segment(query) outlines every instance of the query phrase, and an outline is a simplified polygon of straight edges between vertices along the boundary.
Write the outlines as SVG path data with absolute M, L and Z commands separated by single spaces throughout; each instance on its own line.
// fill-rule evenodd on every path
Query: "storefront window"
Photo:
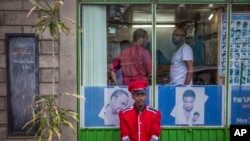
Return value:
M 114 81 L 111 79 L 110 72 L 110 66 L 115 57 L 121 52 L 122 48 L 126 47 L 127 44 L 132 44 L 133 32 L 140 27 L 136 27 L 141 25 L 150 26 L 144 28 L 148 35 L 148 42 L 152 41 L 151 40 L 151 26 L 152 21 L 151 4 L 143 4 L 139 5 L 133 4 L 109 4 L 89 5 L 85 4 L 87 5 L 82 5 L 82 20 L 81 18 L 83 28 L 82 43 L 82 84 L 86 86 L 101 86 L 114 85 Z M 118 68 L 116 71 L 118 82 L 121 78 L 121 73 Z M 149 46 L 146 43 L 145 46 Z M 123 85 L 121 82 L 119 85 Z
M 150 85 L 147 89 L 148 98 L 147 103 L 156 107 L 163 113 L 162 126 L 224 126 L 224 103 L 225 97 L 223 84 L 226 84 L 225 77 L 227 73 L 227 48 L 228 44 L 227 33 L 227 21 L 223 20 L 227 17 L 227 6 L 222 4 L 138 4 L 118 4 L 82 5 L 82 16 L 81 20 L 84 31 L 82 35 L 81 45 L 82 53 L 82 83 L 81 90 L 83 94 L 88 102 L 81 104 L 81 116 L 82 120 L 81 127 L 99 127 L 116 126 L 120 122 L 112 123 L 105 122 L 108 119 L 113 119 L 105 116 L 105 108 L 109 107 L 113 94 L 118 88 L 128 92 L 124 77 L 122 83 L 115 82 L 111 76 L 111 70 L 115 71 L 116 79 L 121 77 L 118 73 L 121 67 L 123 73 L 129 77 L 129 74 L 140 74 L 152 72 L 151 81 L 149 78 Z M 192 87 L 179 86 L 169 83 L 170 67 L 173 63 L 174 55 L 178 60 L 190 53 L 189 58 L 193 67 L 192 74 Z M 187 119 L 183 119 L 183 98 L 185 93 L 191 94 L 197 101 L 188 113 Z M 190 48 L 177 56 L 177 37 L 183 39 L 183 43 Z M 143 49 L 128 50 L 127 44 L 138 45 L 139 42 Z M 134 32 L 138 29 L 144 29 L 136 34 L 139 40 L 134 43 Z M 184 71 L 178 69 L 173 73 L 180 72 L 178 77 L 183 77 Z M 133 69 L 124 70 L 123 65 L 130 65 Z M 200 120 L 193 119 L 194 113 L 198 113 Z M 127 106 L 133 105 L 133 100 L 130 96 L 131 102 L 124 104 Z M 176 28 L 181 28 L 181 32 L 174 32 Z M 141 58 L 139 50 L 144 52 Z M 125 54 L 129 54 L 130 56 L 121 55 L 121 52 Z M 133 75 L 132 79 L 137 79 Z M 118 83 L 119 87 L 114 87 Z M 117 120 L 117 111 L 116 113 L 115 117 Z M 122 59 L 131 61 L 122 61 Z M 148 67 L 147 63 L 152 65 Z M 138 71 L 130 71 L 134 69 Z M 113 63 L 116 59 L 116 64 Z M 190 62 L 185 64 L 190 65 Z M 142 79 L 148 79 L 143 77 Z
M 152 71 L 152 69 L 147 67 L 149 63 L 152 64 L 151 52 L 152 32 L 152 18 L 151 5 L 143 4 L 144 5 L 128 4 L 120 4 L 118 5 L 107 5 L 107 41 L 108 45 L 107 49 L 108 79 L 108 85 L 127 85 L 130 80 L 130 76 L 136 77 L 144 75 L 142 79 L 148 79 L 149 75 Z M 125 49 L 131 46 L 139 45 L 147 51 L 149 55 L 140 52 L 145 52 L 140 48 L 133 50 L 127 50 Z M 148 37 L 144 38 L 143 29 Z M 137 38 L 143 41 L 142 44 L 138 42 Z M 134 38 L 134 34 L 139 37 Z M 112 73 L 115 73 L 115 76 L 112 76 Z M 129 72 L 131 68 L 133 72 Z M 139 28 L 141 31 L 137 32 Z M 123 51 L 122 56 L 120 53 Z M 125 69 L 129 67 L 129 70 Z M 139 75 L 138 73 L 139 68 Z
M 83 61 L 82 78 L 84 85 L 96 86 L 97 85 L 106 86 L 115 84 L 110 73 L 110 67 L 118 54 L 122 51 L 123 47 L 120 43 L 128 42 L 128 44 L 133 44 L 133 33 L 136 29 L 141 28 L 148 32 L 148 41 L 144 48 L 151 54 L 155 53 L 152 63 L 155 63 L 156 68 L 151 70 L 156 70 L 155 83 L 157 84 L 172 85 L 169 83 L 170 69 L 172 62 L 176 47 L 172 42 L 172 34 L 175 29 L 180 27 L 186 30 L 185 40 L 187 45 L 191 47 L 193 54 L 193 62 L 194 70 L 192 79 L 193 85 L 210 85 L 225 84 L 226 64 L 226 37 L 227 31 L 225 26 L 227 23 L 223 20 L 222 15 L 226 16 L 226 6 L 221 4 L 156 4 L 156 12 L 155 21 L 153 21 L 152 14 L 152 4 L 121 4 L 82 5 L 82 22 L 84 29 L 82 40 L 82 53 Z M 116 75 L 118 82 L 122 78 L 120 70 L 116 69 Z M 152 22 L 156 22 L 155 31 L 152 30 Z M 152 32 L 156 33 L 156 38 L 152 37 Z M 152 39 L 155 39 L 155 44 L 152 44 Z M 118 85 L 124 85 L 121 81 Z M 245 57 L 249 56 L 246 52 Z M 247 34 L 248 30 L 243 32 Z
M 158 4 L 157 7 L 157 24 L 166 26 L 157 28 L 157 54 L 157 58 L 157 78 L 157 83 L 162 84 L 169 84 L 170 74 L 170 66 L 172 63 L 174 54 L 177 50 L 176 46 L 172 42 L 172 33 L 178 26 L 186 30 L 186 43 L 192 48 L 193 56 L 193 64 L 194 68 L 193 79 L 193 85 L 216 85 L 218 81 L 218 62 L 219 58 L 217 57 L 219 49 L 218 46 L 218 39 L 220 36 L 220 17 L 221 13 L 225 12 L 225 5 L 199 4 L 177 4 L 173 5 L 167 4 Z M 164 57 L 159 56 L 163 54 Z M 180 75 L 175 77 L 181 77 Z

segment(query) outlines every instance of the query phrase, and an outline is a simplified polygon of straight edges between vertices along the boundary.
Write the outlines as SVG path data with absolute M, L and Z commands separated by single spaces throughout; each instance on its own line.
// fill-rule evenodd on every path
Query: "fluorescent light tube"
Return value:
M 208 18 L 208 20 L 211 20 L 213 17 L 214 16 L 212 12 Z
M 152 25 L 132 25 L 133 28 L 148 28 L 152 27 Z M 171 24 L 167 25 L 156 25 L 156 27 L 175 27 L 175 25 Z

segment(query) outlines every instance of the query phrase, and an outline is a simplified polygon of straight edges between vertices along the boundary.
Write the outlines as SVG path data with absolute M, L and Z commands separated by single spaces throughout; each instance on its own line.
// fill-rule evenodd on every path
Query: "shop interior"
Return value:
M 177 27 L 182 27 L 186 29 L 186 42 L 192 47 L 194 56 L 193 57 L 194 68 L 195 68 L 193 77 L 193 84 L 198 85 L 214 85 L 218 84 L 218 80 L 221 79 L 218 72 L 219 68 L 219 48 L 221 17 L 221 13 L 226 13 L 226 5 L 218 4 L 157 4 L 156 7 L 156 57 L 157 70 L 156 74 L 157 84 L 165 84 L 169 83 L 165 81 L 169 74 L 169 68 L 171 63 L 171 59 L 175 49 L 175 47 L 172 43 L 172 32 Z M 108 42 L 107 51 L 108 54 L 107 59 L 108 64 L 112 63 L 112 59 L 121 51 L 119 44 L 120 40 L 127 40 L 132 41 L 132 34 L 135 29 L 139 28 L 143 28 L 148 31 L 149 35 L 150 36 L 152 35 L 152 9 L 151 5 L 143 4 L 115 4 L 111 5 L 107 5 L 107 38 Z M 152 38 L 150 37 L 148 45 L 146 47 L 151 53 L 152 45 Z

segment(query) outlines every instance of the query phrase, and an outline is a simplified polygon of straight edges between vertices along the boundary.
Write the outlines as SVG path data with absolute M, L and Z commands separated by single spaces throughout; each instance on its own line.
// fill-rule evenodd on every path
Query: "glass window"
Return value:
M 82 120 L 81 127 L 97 127 L 109 125 L 109 123 L 105 123 L 106 117 L 102 115 L 102 110 L 108 106 L 112 95 L 111 89 L 123 89 L 127 91 L 126 85 L 131 81 L 138 79 L 144 79 L 150 82 L 153 79 L 157 86 L 153 85 L 148 89 L 149 98 L 147 103 L 158 107 L 164 115 L 163 122 L 163 126 L 169 126 L 197 124 L 208 126 L 221 126 L 226 123 L 223 121 L 224 113 L 224 103 L 223 87 L 216 85 L 225 84 L 225 78 L 228 64 L 238 66 L 234 69 L 230 69 L 230 76 L 236 75 L 239 76 L 240 72 L 240 61 L 228 61 L 227 56 L 229 52 L 228 48 L 227 29 L 227 14 L 226 5 L 220 4 L 159 4 L 155 5 L 147 4 L 120 4 L 83 4 L 81 10 L 81 20 L 83 31 L 81 43 L 82 83 L 81 90 L 88 102 L 81 104 L 81 116 Z M 180 103 L 185 90 L 190 88 L 174 86 L 180 84 L 179 77 L 183 84 L 188 77 L 194 85 L 207 85 L 202 87 L 198 86 L 192 86 L 193 93 L 200 93 L 197 96 L 198 105 L 194 110 L 200 114 L 199 122 L 194 121 L 190 118 L 181 122 L 176 118 L 184 116 L 179 114 Z M 247 46 L 243 49 L 239 46 L 243 40 L 239 43 L 233 40 L 238 51 L 231 54 L 239 59 L 242 57 L 247 58 L 249 52 Z M 230 82 L 240 82 L 240 77 L 230 77 Z M 112 86 L 117 85 L 125 85 L 119 88 Z M 124 105 L 128 106 L 134 102 L 130 102 Z M 206 112 L 214 114 L 205 115 Z M 189 71 L 186 66 L 191 67 Z M 205 107 L 205 104 L 212 105 Z M 174 77 L 170 79 L 170 74 Z M 174 83 L 169 82 L 174 79 Z M 165 103 L 170 103 L 167 107 Z M 123 81 L 119 81 L 121 77 Z M 242 50 L 246 52 L 241 53 Z M 185 75 L 188 73 L 192 75 Z
M 157 18 L 156 20 L 157 24 L 156 28 L 157 44 L 156 48 L 157 50 L 157 84 L 183 84 L 186 78 L 185 73 L 188 71 L 184 69 L 186 65 L 180 60 L 192 60 L 193 68 L 192 84 L 197 85 L 213 85 L 217 84 L 218 80 L 217 79 L 219 75 L 225 76 L 225 70 L 226 44 L 223 45 L 223 55 L 222 57 L 223 69 L 221 69 L 220 73 L 218 72 L 219 62 L 218 54 L 219 50 L 218 43 L 219 36 L 221 32 L 220 29 L 220 15 L 225 12 L 226 5 L 210 4 L 158 4 L 157 7 Z M 187 32 L 184 34 L 174 35 L 174 30 L 177 28 L 182 28 Z M 178 46 L 177 40 L 181 40 L 185 42 L 186 46 L 190 47 Z M 226 41 L 226 28 L 222 33 L 223 37 L 222 39 L 224 44 Z M 170 67 L 172 63 L 172 67 L 173 73 L 170 73 Z
M 151 39 L 151 26 L 152 22 L 151 5 L 149 4 L 113 4 L 107 5 L 101 4 L 103 5 L 82 5 L 82 24 L 84 32 L 82 37 L 82 53 L 83 59 L 82 66 L 82 81 L 85 86 L 87 85 L 94 86 L 99 85 L 103 86 L 110 85 L 114 85 L 118 81 L 120 86 L 125 84 L 122 82 L 127 80 L 121 80 L 123 74 L 128 78 L 138 74 L 137 69 L 139 69 L 139 73 L 146 76 L 145 79 L 149 79 L 148 78 L 152 70 L 150 65 L 152 65 L 152 61 L 149 48 L 146 48 L 150 45 Z M 138 44 L 144 47 L 143 49 L 139 48 L 140 50 L 127 51 L 127 59 L 132 61 L 127 63 L 136 62 L 130 66 L 134 72 L 130 72 L 125 69 L 122 71 L 120 68 L 125 65 L 129 67 L 126 63 L 123 62 L 120 63 L 120 56 L 118 56 L 120 52 L 131 45 L 136 45 Z M 133 37 L 133 33 L 140 28 L 144 30 L 142 32 L 137 32 L 135 36 L 136 40 Z M 111 71 L 115 73 L 116 78 L 112 79 L 111 76 Z M 140 54 L 142 49 L 147 54 Z M 138 43 L 142 41 L 137 41 L 136 42 L 137 38 L 141 40 L 141 38 L 143 43 Z M 144 32 L 145 30 L 146 36 L 144 37 Z M 123 55 L 123 60 L 126 60 L 126 59 Z M 135 69 L 134 66 L 139 67 Z M 129 55 L 128 53 L 132 54 L 134 55 Z
M 250 78 L 250 60 L 249 56 L 250 48 L 250 12 L 250 4 L 232 4 L 232 11 L 230 17 L 230 48 L 229 59 L 230 63 L 229 68 L 230 68 L 229 81 L 228 80 L 229 86 L 229 96 L 230 103 L 229 118 L 229 124 L 249 124 L 249 121 L 245 120 L 237 120 L 240 119 L 247 119 L 249 116 L 249 114 L 246 114 L 248 109 L 245 103 L 247 103 L 247 98 L 249 98 L 250 88 L 249 90 Z
M 150 49 L 150 45 L 152 36 L 152 18 L 151 5 L 147 4 L 140 5 L 132 4 L 121 4 L 117 5 L 107 5 L 108 12 L 107 13 L 107 22 L 108 34 L 107 32 L 108 40 L 107 54 L 108 58 L 108 85 L 126 85 L 133 79 L 143 79 L 148 80 L 151 74 L 152 70 L 152 61 Z M 136 48 L 135 46 L 141 46 Z
M 191 78 L 193 85 L 214 85 L 219 83 L 224 83 L 224 77 L 226 73 L 226 57 L 227 43 L 226 36 L 227 32 L 225 27 L 226 23 L 221 16 L 226 16 L 226 5 L 218 4 L 156 4 L 156 17 L 155 21 L 152 20 L 152 4 L 124 4 L 120 3 L 116 4 L 82 5 L 82 24 L 84 31 L 82 37 L 82 83 L 86 86 L 103 86 L 119 84 L 124 86 L 125 81 L 129 81 L 128 78 L 137 74 L 150 81 L 152 71 L 146 61 L 148 57 L 145 59 L 140 58 L 141 54 L 134 52 L 134 56 L 127 57 L 130 62 L 138 62 L 131 65 L 132 73 L 125 69 L 121 70 L 122 66 L 129 64 L 129 61 L 125 63 L 121 58 L 121 52 L 126 46 L 135 44 L 135 40 L 133 39 L 133 35 L 136 29 L 140 28 L 146 31 L 148 37 L 142 38 L 144 43 L 143 48 L 147 50 L 152 58 L 152 49 L 155 50 L 156 62 L 150 60 L 151 64 L 156 63 L 156 76 L 151 77 L 156 79 L 156 84 L 169 84 L 170 76 L 170 67 L 173 62 L 177 49 L 173 42 L 174 37 L 185 39 L 185 44 L 191 47 L 183 50 L 185 56 L 192 60 L 193 69 Z M 178 33 L 173 34 L 174 30 L 179 27 L 183 28 L 185 31 L 184 35 Z M 186 71 L 178 68 L 173 72 L 182 74 L 175 77 L 183 77 Z M 157 22 L 155 31 L 152 30 L 152 22 Z M 152 37 L 152 32 L 156 32 L 156 38 Z M 152 44 L 152 39 L 155 39 L 156 45 Z M 128 77 L 121 81 L 122 75 Z M 249 55 L 245 52 L 245 59 Z M 248 42 L 250 38 L 243 41 Z M 245 35 L 249 31 L 244 31 Z M 134 61 L 138 57 L 139 61 Z M 112 78 L 115 74 L 116 79 Z M 192 52 L 191 56 L 187 55 Z M 126 57 L 122 56 L 125 61 Z M 247 47 L 244 48 L 247 52 Z M 116 73 L 111 74 L 112 71 Z
M 232 7 L 231 22 L 230 29 L 231 33 L 230 40 L 230 66 L 229 66 L 232 73 L 230 73 L 230 78 L 231 78 L 229 82 L 231 84 L 237 85 L 242 84 L 250 84 L 250 58 L 249 60 L 250 54 L 250 15 L 249 11 L 250 7 L 250 4 L 234 4 Z

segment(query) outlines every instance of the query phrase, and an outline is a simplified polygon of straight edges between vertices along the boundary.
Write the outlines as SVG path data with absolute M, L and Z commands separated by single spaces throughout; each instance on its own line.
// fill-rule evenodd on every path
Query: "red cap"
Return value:
M 146 91 L 145 90 L 148 85 L 148 82 L 146 81 L 134 81 L 130 83 L 129 82 L 128 90 L 131 92 L 142 93 L 146 93 Z

